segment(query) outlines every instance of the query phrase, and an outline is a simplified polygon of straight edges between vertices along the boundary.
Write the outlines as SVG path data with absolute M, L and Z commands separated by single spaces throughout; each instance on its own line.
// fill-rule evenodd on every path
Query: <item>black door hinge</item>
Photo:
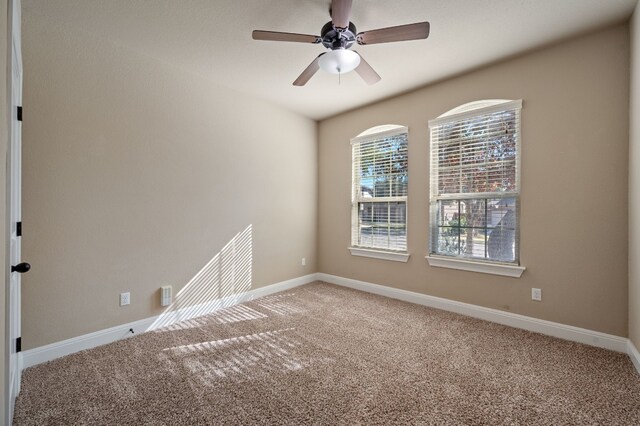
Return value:
M 16 235 L 20 237 L 22 236 L 22 222 L 17 222 L 16 225 Z
M 22 106 L 18 106 L 17 109 L 17 119 L 18 121 L 22 121 Z
M 21 337 L 18 337 L 16 340 L 16 353 L 22 352 L 21 351 Z

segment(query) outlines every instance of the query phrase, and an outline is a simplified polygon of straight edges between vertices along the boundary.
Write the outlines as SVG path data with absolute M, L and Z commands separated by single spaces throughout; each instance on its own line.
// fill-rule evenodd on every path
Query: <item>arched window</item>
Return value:
M 406 127 L 395 125 L 385 125 L 371 128 L 352 139 L 352 193 L 351 254 L 403 261 L 408 260 L 407 249 L 407 200 L 408 178 L 408 149 L 407 145 L 408 131 Z
M 519 264 L 519 225 L 518 220 L 520 189 L 520 116 L 522 101 L 489 100 L 469 103 L 456 108 L 429 122 L 431 134 L 430 217 L 430 255 L 443 256 L 498 263 Z

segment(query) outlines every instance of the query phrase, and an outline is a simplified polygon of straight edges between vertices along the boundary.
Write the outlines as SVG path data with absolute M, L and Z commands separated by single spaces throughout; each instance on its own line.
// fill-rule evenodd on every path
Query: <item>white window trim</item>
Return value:
M 451 256 L 447 256 L 435 254 L 430 254 L 425 256 L 430 266 L 474 272 L 484 273 L 519 278 L 527 267 L 517 264 L 507 264 L 499 262 L 495 262 Z M 501 111 L 507 109 L 522 109 L 522 99 L 516 100 L 492 99 L 490 100 L 483 100 L 467 103 L 448 111 L 436 118 L 428 121 L 430 127 L 432 127 L 474 116 L 481 114 Z M 518 189 L 514 195 L 519 197 L 520 192 L 521 158 L 518 154 L 516 173 L 516 187 Z M 429 217 L 429 229 L 431 229 L 431 217 Z M 430 181 L 431 192 L 433 183 Z M 430 148 L 430 159 L 432 153 Z M 430 160 L 431 165 L 434 162 Z M 434 195 L 430 194 L 430 198 Z M 521 149 L 519 145 L 518 150 Z
M 403 262 L 407 262 L 410 256 L 409 252 L 398 252 L 379 250 L 366 248 L 354 247 L 348 247 L 351 255 L 392 261 Z
M 519 278 L 526 269 L 526 267 L 508 264 L 503 264 L 492 262 L 485 262 L 468 260 L 464 259 L 440 256 L 429 255 L 425 256 L 430 266 L 474 272 Z
M 432 120 L 429 120 L 429 126 L 431 127 L 452 122 L 459 121 L 463 119 L 477 116 L 479 114 L 488 114 L 493 112 L 497 112 L 509 109 L 522 109 L 522 99 L 513 101 L 507 100 L 488 100 L 472 102 L 453 109 Z
M 408 133 L 408 127 L 403 125 L 387 124 L 373 127 L 366 130 L 357 135 L 356 137 L 351 139 L 351 143 L 360 141 L 364 140 L 368 140 L 367 136 L 370 136 L 373 140 L 377 139 L 381 136 L 383 137 L 387 135 L 395 135 L 401 133 Z

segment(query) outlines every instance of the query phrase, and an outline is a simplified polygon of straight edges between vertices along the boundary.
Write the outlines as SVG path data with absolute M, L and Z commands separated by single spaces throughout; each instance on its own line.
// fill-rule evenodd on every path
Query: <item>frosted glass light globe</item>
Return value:
M 337 49 L 328 52 L 321 56 L 319 60 L 319 64 L 320 68 L 329 73 L 336 74 L 343 73 L 341 74 L 347 73 L 355 69 L 360 63 L 360 56 L 354 51 L 343 49 Z

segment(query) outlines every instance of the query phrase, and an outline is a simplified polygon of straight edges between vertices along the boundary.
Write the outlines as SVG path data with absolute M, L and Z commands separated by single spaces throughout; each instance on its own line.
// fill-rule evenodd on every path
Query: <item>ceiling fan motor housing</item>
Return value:
M 330 21 L 324 25 L 321 31 L 322 44 L 327 48 L 332 50 L 339 49 L 349 49 L 356 40 L 356 36 L 357 32 L 354 24 L 350 21 L 348 28 L 344 29 L 334 27 L 333 23 Z

